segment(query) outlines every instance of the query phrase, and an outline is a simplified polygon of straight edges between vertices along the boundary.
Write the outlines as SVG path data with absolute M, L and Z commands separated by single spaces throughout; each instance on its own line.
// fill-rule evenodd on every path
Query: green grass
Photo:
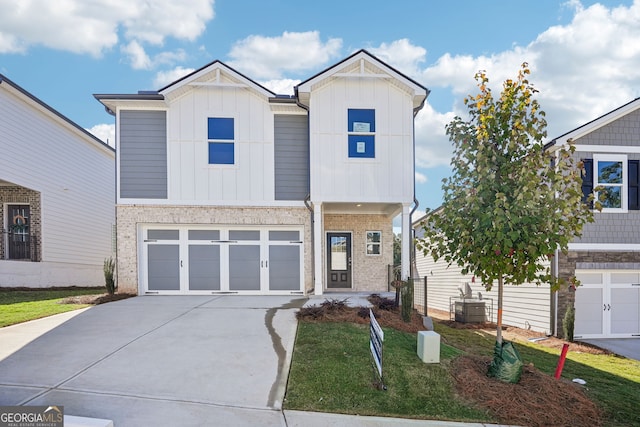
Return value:
M 441 364 L 425 364 L 416 356 L 417 336 L 385 328 L 384 360 L 384 373 L 388 391 L 377 390 L 374 386 L 374 373 L 369 347 L 368 327 L 346 323 L 317 323 L 299 322 L 298 332 L 284 405 L 286 409 L 366 415 L 481 422 L 498 422 L 486 412 L 473 408 L 456 398 L 450 372 L 452 359 L 463 352 L 491 357 L 496 337 L 483 331 L 468 329 L 453 329 L 436 322 L 435 329 L 441 336 Z M 631 426 L 640 424 L 640 415 L 634 404 L 640 394 L 640 362 L 615 356 L 571 352 L 571 347 L 561 377 L 569 380 L 580 378 L 585 380 L 588 395 L 603 408 L 605 425 Z M 554 374 L 560 351 L 535 344 L 517 342 L 516 346 L 525 363 L 532 363 L 539 370 L 550 375 Z
M 26 290 L 0 289 L 0 327 L 3 327 L 82 308 L 86 307 L 89 305 L 73 304 L 60 304 L 59 301 L 66 297 L 73 296 L 93 294 L 100 294 L 105 292 L 104 288 L 88 288 L 40 289 Z
M 384 328 L 385 336 L 383 369 L 385 384 L 389 387 L 385 392 L 374 387 L 375 375 L 369 348 L 368 326 L 345 323 L 314 323 L 300 322 L 298 332 L 285 402 L 285 408 L 290 409 L 363 415 L 400 416 L 407 418 L 451 419 L 473 421 L 493 421 L 488 414 L 468 406 L 456 399 L 453 393 L 452 379 L 447 371 L 452 359 L 462 352 L 445 344 L 441 346 L 441 363 L 425 365 L 417 356 L 417 344 L 415 335 Z

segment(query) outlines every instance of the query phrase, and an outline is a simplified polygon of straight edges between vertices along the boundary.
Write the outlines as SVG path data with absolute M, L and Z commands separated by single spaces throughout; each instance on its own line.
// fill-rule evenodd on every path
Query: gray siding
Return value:
M 606 243 L 615 244 L 635 244 L 640 243 L 640 215 L 640 211 L 634 210 L 630 210 L 626 213 L 594 212 L 595 222 L 584 225 L 582 238 L 574 239 L 573 243 L 595 243 L 602 244 Z M 595 152 L 575 152 L 573 156 L 576 159 L 593 159 Z M 640 154 L 636 153 L 622 153 L 627 155 L 628 160 L 636 160 L 640 159 Z M 576 142 L 580 144 L 584 143 L 584 137 Z M 594 140 L 589 144 L 595 144 Z M 637 134 L 640 135 L 640 129 Z
M 166 111 L 121 111 L 120 116 L 120 138 L 119 142 L 120 160 L 120 197 L 125 198 L 160 199 L 167 199 L 167 146 L 166 123 Z
M 275 200 L 303 200 L 309 192 L 309 142 L 308 119 L 307 115 L 276 115 L 274 121 L 275 163 Z
M 640 135 L 640 110 L 636 110 L 580 138 L 575 140 L 575 144 L 596 145 L 638 146 L 638 138 Z

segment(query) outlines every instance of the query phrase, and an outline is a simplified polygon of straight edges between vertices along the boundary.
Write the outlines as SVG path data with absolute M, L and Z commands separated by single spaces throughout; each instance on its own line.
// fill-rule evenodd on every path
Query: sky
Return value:
M 640 96 L 640 0 L 563 1 L 545 0 L 494 0 L 483 2 L 468 0 L 331 0 L 315 1 L 269 0 L 0 0 L 0 73 L 87 130 L 114 145 L 114 120 L 94 98 L 93 94 L 119 94 L 158 89 L 218 59 L 278 94 L 293 94 L 293 86 L 363 48 L 432 91 L 423 109 L 416 118 L 416 193 L 419 203 L 418 212 L 438 207 L 442 201 L 441 180 L 450 175 L 451 145 L 444 128 L 456 115 L 465 117 L 464 97 L 478 92 L 474 76 L 480 70 L 486 71 L 493 90 L 498 93 L 504 80 L 516 77 L 522 63 L 527 62 L 532 72 L 529 79 L 539 91 L 536 98 L 547 115 L 549 141 Z

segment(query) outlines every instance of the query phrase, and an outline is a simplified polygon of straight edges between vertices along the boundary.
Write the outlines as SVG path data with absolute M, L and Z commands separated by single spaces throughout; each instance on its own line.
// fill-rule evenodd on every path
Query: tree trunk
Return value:
M 498 300 L 497 323 L 497 333 L 496 337 L 497 337 L 496 341 L 502 346 L 502 318 L 503 296 L 503 277 L 501 274 L 498 279 Z

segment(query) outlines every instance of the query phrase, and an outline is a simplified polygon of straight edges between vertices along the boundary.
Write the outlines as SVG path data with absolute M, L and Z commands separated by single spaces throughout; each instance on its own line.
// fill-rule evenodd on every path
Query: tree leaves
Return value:
M 581 234 L 583 224 L 593 221 L 593 214 L 586 204 L 581 202 L 581 164 L 570 155 L 576 150 L 573 144 L 545 151 L 543 141 L 546 136 L 546 123 L 545 114 L 534 96 L 537 91 L 526 77 L 531 73 L 525 62 L 515 79 L 506 79 L 499 97 L 494 98 L 488 85 L 489 81 L 485 71 L 480 71 L 474 76 L 480 93 L 465 97 L 469 115 L 468 121 L 456 116 L 446 127 L 446 132 L 453 144 L 452 175 L 443 180 L 444 201 L 441 209 L 427 218 L 425 225 L 425 238 L 416 243 L 424 253 L 457 265 L 480 278 L 485 285 L 489 284 L 503 276 L 506 283 L 519 284 L 527 282 L 548 283 L 551 277 L 547 255 L 559 250 L 566 251 L 570 241 Z

